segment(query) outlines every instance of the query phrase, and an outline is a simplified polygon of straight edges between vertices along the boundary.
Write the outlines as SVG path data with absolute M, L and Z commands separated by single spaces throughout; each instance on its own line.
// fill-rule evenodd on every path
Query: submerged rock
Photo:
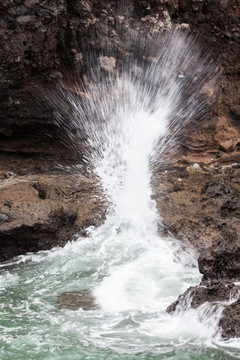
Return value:
M 80 309 L 81 308 L 86 311 L 90 310 L 94 310 L 98 308 L 97 304 L 95 303 L 95 299 L 91 291 L 89 290 L 82 290 L 78 292 L 66 292 L 59 295 L 57 301 L 59 308 L 63 309 L 76 310 Z

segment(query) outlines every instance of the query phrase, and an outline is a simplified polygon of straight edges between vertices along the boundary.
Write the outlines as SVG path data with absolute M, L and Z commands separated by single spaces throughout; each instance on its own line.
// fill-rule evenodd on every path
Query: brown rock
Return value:
M 173 23 L 186 24 L 190 32 L 197 33 L 202 42 L 208 44 L 211 49 L 216 65 L 222 72 L 218 94 L 207 115 L 189 124 L 181 141 L 183 146 L 179 152 L 179 160 L 184 153 L 186 162 L 211 162 L 217 158 L 221 161 L 231 161 L 233 156 L 239 160 L 238 141 L 239 124 L 232 124 L 229 115 L 229 108 L 236 118 L 238 111 L 239 91 L 238 85 L 239 75 L 239 52 L 238 39 L 239 7 L 238 0 L 220 2 L 216 0 L 191 4 L 185 0 L 172 0 L 157 2 L 153 0 L 148 2 L 141 0 L 129 2 L 122 6 L 112 1 L 94 1 L 90 0 L 80 1 L 46 0 L 42 6 L 41 1 L 23 0 L 20 5 L 18 0 L 2 0 L 0 6 L 0 38 L 2 51 L 0 55 L 0 97 L 1 101 L 0 124 L 0 151 L 17 153 L 58 154 L 64 153 L 57 140 L 61 137 L 54 124 L 52 112 L 39 105 L 38 89 L 54 85 L 59 77 L 66 77 L 62 69 L 71 68 L 76 69 L 76 63 L 82 75 L 89 60 L 87 53 L 93 51 L 99 57 L 99 49 L 103 50 L 104 57 L 111 59 L 128 59 L 130 52 L 138 53 L 140 49 L 136 47 L 141 38 L 142 30 L 150 33 L 170 27 Z M 36 105 L 32 99 L 33 89 L 38 100 Z M 136 35 L 131 35 L 126 42 L 125 32 Z M 111 63 L 111 71 L 115 65 Z M 211 89 L 209 83 L 206 88 Z M 214 128 L 217 123 L 217 132 Z M 214 126 L 208 126 L 214 122 Z
M 46 175 L 18 177 L 2 180 L 0 184 L 0 238 L 1 260 L 5 260 L 11 257 L 22 254 L 26 252 L 50 249 L 55 246 L 62 246 L 71 240 L 72 236 L 80 231 L 84 236 L 84 229 L 91 225 L 98 225 L 105 219 L 106 204 L 101 194 L 100 188 L 96 181 L 75 175 L 57 174 L 59 175 Z
M 233 107 L 232 106 L 231 110 L 234 115 L 239 119 L 240 117 L 240 105 L 237 105 Z
M 203 250 L 210 247 L 214 241 L 221 241 L 224 245 L 226 237 L 239 238 L 240 226 L 239 222 L 240 216 L 240 192 L 239 179 L 240 173 L 236 164 L 235 166 L 211 167 L 203 167 L 201 171 L 192 171 L 178 170 L 155 173 L 152 183 L 154 191 L 154 198 L 156 202 L 158 211 L 162 217 L 165 232 L 169 233 L 182 241 L 191 243 L 199 253 Z
M 226 117 L 222 116 L 219 119 L 217 128 L 217 132 L 215 136 L 215 138 L 218 144 L 220 149 L 227 152 L 230 152 L 234 150 L 237 144 L 240 140 L 239 133 L 237 129 L 231 125 Z

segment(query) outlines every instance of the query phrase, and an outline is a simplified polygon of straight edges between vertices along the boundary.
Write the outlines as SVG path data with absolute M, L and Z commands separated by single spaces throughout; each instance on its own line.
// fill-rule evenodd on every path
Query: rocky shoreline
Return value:
M 240 224 L 240 184 L 239 180 L 240 170 L 240 165 L 236 163 L 231 165 L 223 166 L 217 164 L 202 168 L 196 163 L 180 172 L 175 170 L 156 175 L 154 182 L 156 186 L 156 193 L 155 198 L 164 226 L 165 231 L 182 241 L 187 248 L 191 244 L 195 250 L 198 261 L 199 270 L 203 277 L 201 283 L 197 286 L 190 288 L 166 309 L 170 314 L 178 310 L 178 305 L 187 310 L 189 307 L 196 308 L 207 302 L 214 307 L 216 312 L 223 305 L 219 326 L 222 328 L 222 337 L 226 339 L 234 337 L 240 337 L 240 304 L 239 300 L 240 288 L 240 240 L 239 236 Z
M 162 234 L 176 237 L 187 247 L 192 245 L 195 250 L 203 280 L 199 286 L 190 289 L 168 308 L 169 313 L 175 311 L 178 304 L 192 293 L 192 306 L 196 308 L 204 302 L 228 301 L 230 296 L 236 296 L 239 290 L 240 268 L 240 157 L 240 126 L 239 67 L 239 25 L 240 9 L 238 0 L 175 0 L 155 1 L 133 0 L 127 7 L 121 6 L 115 1 L 46 0 L 43 4 L 40 0 L 3 0 L 0 5 L 0 105 L 0 260 L 4 261 L 26 252 L 50 249 L 55 246 L 64 246 L 77 232 L 84 236 L 86 227 L 99 225 L 105 220 L 108 204 L 97 180 L 62 171 L 55 165 L 70 166 L 81 161 L 81 153 L 75 158 L 64 135 L 56 124 L 53 110 L 46 107 L 43 99 L 38 95 L 45 89 L 54 89 L 58 80 L 66 81 L 70 75 L 65 76 L 65 68 L 71 68 L 73 73 L 84 74 L 87 64 L 85 49 L 92 50 L 104 71 L 114 71 L 117 56 L 124 57 L 134 50 L 139 27 L 152 34 L 159 34 L 177 26 L 190 34 L 198 35 L 199 42 L 208 44 L 217 67 L 222 74 L 215 100 L 201 121 L 192 121 L 184 132 L 178 151 L 172 163 L 155 172 L 152 180 L 153 194 L 163 225 L 158 228 Z M 220 323 L 223 338 L 240 337 L 240 301 L 236 300 L 225 305 Z M 121 28 L 121 34 L 130 33 L 129 40 L 126 45 L 124 37 L 117 34 Z M 98 58 L 101 51 L 106 51 L 106 58 Z

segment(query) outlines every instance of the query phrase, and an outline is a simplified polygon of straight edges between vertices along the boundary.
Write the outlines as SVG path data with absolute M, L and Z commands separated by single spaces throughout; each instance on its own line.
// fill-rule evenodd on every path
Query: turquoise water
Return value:
M 8 263 L 1 265 L 0 276 L 1 291 L 0 350 L 0 359 L 4 360 L 39 359 L 62 359 L 66 360 L 83 359 L 184 359 L 196 359 L 200 360 L 219 359 L 228 360 L 240 357 L 240 349 L 236 347 L 238 343 L 221 342 L 218 337 L 211 336 L 212 331 L 208 324 L 204 327 L 205 334 L 201 331 L 196 330 L 200 325 L 196 318 L 191 314 L 183 319 L 168 315 L 164 310 L 166 298 L 169 302 L 175 299 L 180 292 L 193 283 L 197 283 L 199 276 L 196 268 L 189 267 L 185 264 L 181 274 L 181 266 L 168 279 L 168 290 L 164 289 L 157 293 L 147 287 L 148 280 L 147 271 L 149 276 L 157 279 L 155 283 L 165 287 L 167 282 L 161 281 L 161 267 L 156 269 L 156 260 L 151 252 L 153 266 L 145 265 L 144 274 L 140 272 L 143 266 L 136 265 L 142 255 L 136 254 L 130 258 L 125 257 L 116 263 L 111 249 L 110 254 L 98 255 L 102 248 L 100 236 L 98 232 L 99 239 L 87 239 L 68 244 L 64 249 L 59 249 L 22 256 Z M 57 308 L 57 297 L 61 292 L 102 287 L 105 279 L 110 279 L 109 288 L 103 287 L 107 298 L 111 297 L 111 291 L 117 291 L 111 281 L 115 279 L 113 275 L 114 271 L 122 271 L 123 266 L 136 264 L 135 271 L 140 271 L 137 277 L 129 278 L 125 275 L 121 289 L 118 293 L 118 301 L 114 296 L 109 303 L 109 311 L 102 306 L 97 310 L 85 311 L 81 309 L 74 311 Z M 175 275 L 178 274 L 182 284 L 176 284 Z M 115 264 L 107 264 L 107 257 L 111 257 Z M 135 288 L 135 281 L 141 281 L 141 288 Z M 155 296 L 155 302 L 152 302 L 149 296 Z M 119 312 L 115 309 L 115 305 L 122 308 Z M 123 297 L 124 306 L 120 303 Z M 147 251 L 142 248 L 140 252 Z

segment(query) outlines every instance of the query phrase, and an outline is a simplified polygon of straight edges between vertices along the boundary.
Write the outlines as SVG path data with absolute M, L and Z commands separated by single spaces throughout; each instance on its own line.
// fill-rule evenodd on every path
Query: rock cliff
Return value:
M 17 153 L 18 157 L 25 156 L 40 155 L 44 157 L 48 155 L 64 157 L 62 146 L 58 146 L 61 139 L 61 134 L 53 121 L 54 115 L 51 111 L 42 105 L 38 90 L 53 87 L 57 80 L 64 79 L 67 69 L 78 69 L 79 73 L 84 73 L 87 60 L 86 51 L 102 52 L 107 51 L 106 56 L 112 58 L 114 62 L 119 58 L 134 50 L 134 45 L 138 36 L 139 27 L 145 31 L 157 33 L 180 24 L 192 34 L 197 34 L 199 43 L 206 43 L 214 59 L 222 74 L 219 84 L 218 98 L 202 120 L 191 124 L 182 141 L 182 151 L 176 161 L 189 162 L 238 161 L 240 147 L 239 134 L 240 101 L 239 96 L 239 18 L 240 14 L 239 1 L 217 0 L 161 0 L 123 2 L 119 1 L 69 0 L 40 1 L 36 0 L 2 0 L 0 7 L 0 41 L 1 45 L 0 60 L 0 98 L 1 102 L 0 123 L 0 147 L 1 155 L 9 155 L 9 153 Z M 124 32 L 128 37 L 127 45 L 124 36 Z

